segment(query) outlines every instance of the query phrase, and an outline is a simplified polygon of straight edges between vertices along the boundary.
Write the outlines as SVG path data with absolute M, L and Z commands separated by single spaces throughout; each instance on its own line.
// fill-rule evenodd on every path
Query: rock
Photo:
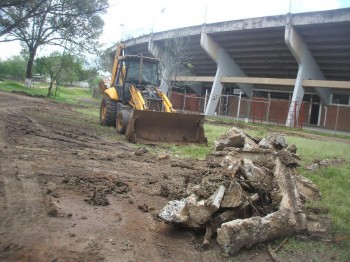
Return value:
M 310 165 L 306 167 L 306 169 L 312 171 L 316 171 L 324 167 L 327 167 L 333 165 L 341 164 L 345 163 L 345 160 L 341 158 L 329 158 L 331 159 L 316 160 Z
M 105 193 L 100 189 L 95 189 L 89 199 L 85 199 L 83 200 L 91 205 L 100 206 L 105 206 L 109 205 L 109 202 L 107 198 Z
M 279 150 L 287 147 L 288 146 L 287 142 L 286 144 L 285 135 L 277 133 L 271 133 L 266 136 L 267 141 L 268 141 L 273 145 L 275 149 Z
M 314 200 L 320 197 L 317 187 L 307 179 L 297 176 L 295 167 L 299 165 L 294 144 L 288 147 L 283 134 L 271 134 L 259 141 L 259 145 L 249 136 L 233 127 L 229 132 L 216 143 L 216 151 L 206 157 L 211 164 L 206 166 L 205 172 L 200 172 L 196 179 L 185 179 L 184 183 L 187 187 L 186 192 L 189 196 L 183 199 L 171 201 L 159 212 L 159 217 L 168 222 L 196 229 L 206 229 L 203 245 L 209 244 L 211 238 L 217 231 L 217 240 L 226 253 L 232 254 L 244 247 L 249 248 L 257 244 L 279 238 L 283 238 L 294 232 L 299 233 L 309 232 L 310 236 L 314 237 L 319 236 L 328 231 L 329 225 L 326 220 L 306 216 L 307 209 L 303 206 L 303 200 L 309 199 Z M 193 168 L 193 164 L 186 162 L 186 168 Z
M 273 149 L 273 147 L 271 143 L 265 138 L 263 138 L 259 143 L 258 145 L 262 148 L 265 149 Z
M 243 148 L 245 143 L 245 139 L 243 135 L 233 133 L 235 134 L 230 134 L 224 139 L 217 141 L 214 142 L 216 151 L 221 151 L 225 148 L 228 147 L 232 147 Z
M 229 187 L 226 191 L 222 201 L 221 203 L 221 207 L 226 208 L 235 208 L 243 204 L 244 200 L 245 202 L 244 192 L 240 184 L 235 181 L 232 181 Z
M 159 216 L 166 221 L 172 223 L 180 224 L 186 226 L 197 228 L 202 226 L 210 220 L 212 215 L 219 209 L 225 190 L 225 186 L 220 186 L 215 193 L 205 200 L 198 201 L 197 196 L 193 194 L 188 197 L 184 199 L 180 200 L 169 201 L 165 207 L 159 212 Z
M 141 205 L 138 205 L 138 209 L 139 209 L 143 212 L 149 212 L 149 209 L 147 205 L 145 204 Z
M 168 185 L 169 184 L 163 183 L 160 185 L 160 196 L 167 197 L 169 196 L 170 192 Z
M 296 154 L 297 150 L 297 149 L 296 145 L 292 144 L 293 145 L 289 145 L 286 149 L 291 153 Z
M 158 216 L 162 218 L 164 220 L 171 223 L 185 223 L 188 219 L 188 211 L 186 207 L 186 199 L 180 199 L 182 200 L 177 200 L 169 201 L 164 208 L 160 211 Z
M 308 234 L 311 239 L 316 240 L 331 241 L 332 237 L 332 224 L 330 219 L 328 216 L 320 215 L 307 215 L 307 230 Z
M 320 200 L 321 196 L 321 194 L 319 190 L 315 184 L 310 180 L 304 177 L 300 176 L 296 176 L 297 187 L 298 187 L 299 192 L 305 200 L 311 200 L 315 201 Z
M 214 194 L 207 199 L 206 200 L 202 200 L 197 202 L 197 197 L 194 195 L 189 196 L 186 201 L 186 206 L 188 209 L 188 214 L 191 219 L 192 220 L 196 223 L 200 225 L 203 225 L 211 219 L 212 214 L 214 214 L 220 207 L 221 202 L 223 198 L 225 190 L 225 187 L 221 185 Z
M 258 146 L 257 145 L 248 135 L 234 127 L 233 127 L 221 138 L 217 141 L 214 142 L 216 151 L 221 151 L 228 147 L 243 148 L 248 149 L 255 148 Z
M 262 181 L 266 175 L 264 171 L 260 168 L 254 165 L 251 159 L 243 159 L 243 163 L 242 168 L 245 175 L 245 179 L 256 182 Z
M 296 222 L 290 219 L 291 214 L 291 210 L 287 210 L 285 209 L 268 215 L 264 217 L 253 217 L 245 219 L 238 219 L 228 222 L 222 224 L 220 229 L 217 230 L 217 240 L 227 254 L 232 254 L 243 248 L 250 248 L 256 244 L 288 235 L 294 231 Z
M 52 201 L 51 198 L 48 202 L 48 210 L 47 215 L 50 217 L 62 217 L 64 216 L 59 205 L 56 201 Z
M 222 161 L 221 160 L 220 166 L 232 172 L 233 175 L 237 172 L 240 167 L 241 163 L 241 159 L 238 158 L 232 155 L 226 155 Z
M 158 153 L 157 158 L 159 160 L 163 160 L 171 158 L 170 157 L 170 155 L 165 153 Z
M 149 152 L 149 150 L 143 147 L 141 147 L 137 149 L 134 153 L 134 155 L 139 156 L 140 156 Z
M 281 161 L 282 163 L 288 167 L 295 167 L 300 166 L 299 163 L 299 162 L 293 155 L 293 154 L 288 151 L 284 149 L 279 151 L 278 150 L 277 154 L 276 154 Z

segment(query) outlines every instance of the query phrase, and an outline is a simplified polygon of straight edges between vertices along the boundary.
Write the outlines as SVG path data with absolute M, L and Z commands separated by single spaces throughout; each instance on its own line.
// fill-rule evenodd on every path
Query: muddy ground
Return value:
M 203 175 L 213 174 L 221 172 L 215 164 L 199 161 L 172 157 L 168 158 L 161 154 L 151 153 L 123 141 L 117 141 L 110 131 L 106 132 L 98 125 L 98 120 L 87 117 L 77 112 L 74 106 L 56 103 L 44 99 L 0 92 L 0 253 L 0 261 L 225 261 L 229 260 L 254 261 L 272 261 L 264 244 L 247 251 L 243 251 L 234 257 L 225 257 L 214 238 L 206 249 L 201 247 L 204 232 L 195 232 L 165 224 L 157 216 L 158 211 L 170 200 L 185 196 L 188 183 L 197 183 Z M 302 252 L 281 253 L 285 261 L 308 261 L 316 256 L 325 261 L 335 259 L 333 254 L 318 254 L 309 251 L 307 255 Z

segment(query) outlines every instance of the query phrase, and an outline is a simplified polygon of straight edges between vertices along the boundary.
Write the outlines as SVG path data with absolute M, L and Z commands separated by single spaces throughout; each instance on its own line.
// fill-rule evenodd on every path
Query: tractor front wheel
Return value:
M 117 106 L 117 102 L 111 99 L 107 94 L 103 94 L 103 97 L 101 102 L 100 113 L 100 124 L 104 126 L 116 126 Z
M 125 134 L 130 117 L 130 111 L 126 110 L 120 110 L 122 111 L 118 112 L 116 122 L 116 128 L 117 132 L 121 134 Z

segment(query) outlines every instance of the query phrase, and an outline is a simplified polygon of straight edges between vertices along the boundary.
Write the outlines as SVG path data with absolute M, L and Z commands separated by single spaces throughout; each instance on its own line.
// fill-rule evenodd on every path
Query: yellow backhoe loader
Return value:
M 147 57 L 140 55 L 124 55 L 126 47 L 122 44 L 118 44 L 116 52 L 112 72 L 111 83 L 108 89 L 105 84 L 101 83 L 100 88 L 103 93 L 100 110 L 100 125 L 115 126 L 118 133 L 125 134 L 128 140 L 134 143 L 140 142 L 147 143 L 169 142 L 180 143 L 207 143 L 203 127 L 204 119 L 204 115 L 185 114 L 175 112 L 169 99 L 158 87 L 159 81 L 159 60 L 154 58 Z

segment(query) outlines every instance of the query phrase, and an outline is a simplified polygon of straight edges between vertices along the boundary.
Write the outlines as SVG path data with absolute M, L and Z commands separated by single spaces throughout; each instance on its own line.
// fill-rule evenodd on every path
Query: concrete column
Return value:
M 304 94 L 304 89 L 302 85 L 303 80 L 308 79 L 326 80 L 323 74 L 307 46 L 301 37 L 291 24 L 290 25 L 289 20 L 286 25 L 285 32 L 285 42 L 287 46 L 295 58 L 298 63 L 299 67 L 295 84 L 291 103 L 286 123 L 286 126 L 292 126 L 294 121 L 294 117 L 298 117 L 299 113 L 300 105 L 299 101 L 302 101 Z M 328 105 L 330 101 L 330 96 L 331 92 L 329 88 L 315 88 L 315 90 L 325 105 Z M 298 102 L 297 109 L 297 114 L 298 115 L 294 116 L 294 107 L 296 102 Z
M 223 86 L 220 81 L 222 76 L 247 76 L 239 67 L 234 61 L 217 42 L 204 32 L 202 30 L 201 39 L 201 46 L 213 60 L 217 65 L 217 69 L 214 80 L 207 107 L 205 110 L 205 115 L 214 115 L 217 104 L 220 97 L 222 93 Z M 237 84 L 240 88 L 248 97 L 252 97 L 252 92 L 253 86 L 250 84 Z
M 152 34 L 148 44 L 148 51 L 155 57 L 161 60 L 164 54 L 164 52 L 158 45 L 153 42 L 153 34 Z M 170 88 L 168 81 L 170 76 L 170 71 L 166 68 L 165 68 L 162 73 L 161 77 L 160 90 L 167 94 Z
M 153 41 L 153 33 L 148 43 L 148 50 L 153 56 L 162 61 L 165 55 L 165 51 Z M 162 73 L 162 77 L 160 87 L 160 90 L 167 94 L 171 86 L 169 80 L 171 76 L 171 69 L 167 68 L 165 64 L 165 67 Z M 196 93 L 201 96 L 202 94 L 202 89 L 200 85 L 191 85 L 190 88 Z M 187 70 L 183 70 L 184 72 Z

